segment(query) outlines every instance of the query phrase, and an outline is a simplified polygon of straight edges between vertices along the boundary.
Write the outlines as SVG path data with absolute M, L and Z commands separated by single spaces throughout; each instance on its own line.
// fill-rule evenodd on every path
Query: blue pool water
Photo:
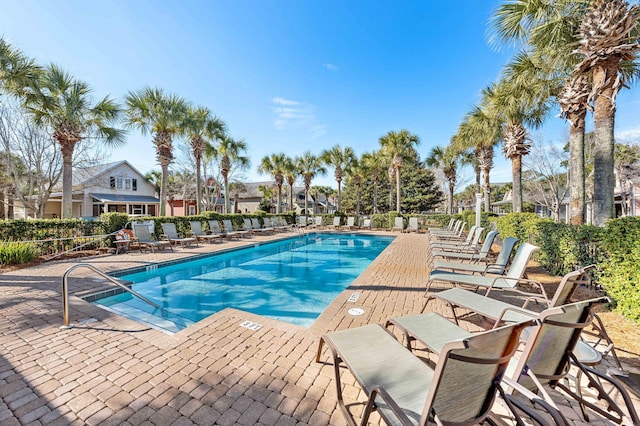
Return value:
M 155 309 L 127 293 L 100 299 L 95 302 L 113 311 L 170 331 L 178 331 L 224 308 L 231 307 L 303 326 L 310 326 L 331 301 L 350 284 L 394 238 L 388 237 L 342 234 L 313 234 L 243 249 L 120 277 L 134 283 L 132 288 L 161 306 L 162 310 Z

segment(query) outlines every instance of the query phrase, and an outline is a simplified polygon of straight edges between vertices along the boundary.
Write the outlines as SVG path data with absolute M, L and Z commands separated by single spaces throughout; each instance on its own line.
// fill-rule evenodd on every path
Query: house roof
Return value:
M 159 203 L 159 199 L 155 197 L 151 196 L 132 195 L 112 194 L 92 193 L 89 195 L 103 203 Z
M 125 164 L 143 178 L 145 177 L 138 170 L 125 160 L 109 163 L 88 167 L 84 167 L 74 168 L 72 178 L 73 182 L 73 186 L 83 186 L 96 177 L 107 173 L 111 170 L 123 164 Z

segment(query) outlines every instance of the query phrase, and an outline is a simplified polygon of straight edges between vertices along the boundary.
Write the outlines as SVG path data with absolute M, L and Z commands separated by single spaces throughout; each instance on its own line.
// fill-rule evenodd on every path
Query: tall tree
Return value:
M 294 209 L 293 205 L 294 205 L 293 199 L 294 195 L 294 185 L 296 180 L 298 176 L 298 170 L 295 163 L 295 159 L 291 159 L 288 155 L 285 160 L 284 174 L 284 179 L 286 180 L 289 187 L 289 203 L 288 201 L 289 211 Z
M 187 110 L 185 126 L 187 139 L 190 145 L 195 162 L 196 168 L 196 187 L 197 213 L 201 213 L 203 210 L 202 172 L 201 174 L 203 156 L 206 149 L 207 144 L 214 140 L 223 136 L 226 130 L 226 125 L 221 119 L 212 115 L 211 111 L 207 108 L 200 106 L 198 107 L 189 107 Z
M 156 158 L 161 167 L 162 177 L 160 188 L 160 216 L 164 216 L 166 212 L 167 190 L 167 180 L 169 176 L 169 165 L 174 161 L 173 140 L 175 136 L 183 134 L 185 129 L 184 125 L 188 106 L 187 102 L 182 98 L 174 94 L 168 94 L 159 88 L 146 87 L 137 91 L 131 91 L 125 96 L 126 110 L 126 117 L 125 122 L 127 126 L 138 129 L 143 135 L 152 134 L 156 152 Z
M 602 226 L 609 219 L 614 217 L 614 189 L 615 185 L 614 172 L 614 125 L 617 93 L 624 86 L 625 78 L 622 65 L 624 61 L 633 61 L 640 46 L 632 35 L 637 25 L 638 4 L 631 7 L 625 0 L 595 0 L 591 10 L 583 17 L 578 34 L 579 42 L 578 52 L 583 58 L 576 68 L 577 73 L 590 75 L 593 83 L 589 99 L 594 105 L 594 131 L 595 137 L 593 223 Z
M 24 101 L 26 109 L 32 116 L 35 123 L 48 129 L 52 132 L 53 139 L 58 143 L 62 156 L 62 218 L 73 218 L 72 203 L 72 163 L 74 150 L 77 144 L 87 139 L 93 139 L 105 142 L 113 146 L 124 143 L 124 132 L 114 126 L 118 121 L 121 111 L 120 106 L 108 97 L 95 101 L 91 95 L 91 89 L 85 82 L 78 80 L 57 66 L 52 64 L 47 67 L 38 80 L 36 89 L 25 95 Z
M 377 199 L 378 189 L 380 182 L 380 175 L 383 170 L 384 165 L 383 157 L 380 151 L 373 151 L 370 153 L 363 153 L 361 160 L 361 165 L 370 177 L 373 184 L 373 207 L 372 211 L 374 215 L 378 213 L 378 201 Z
M 450 144 L 445 147 L 433 147 L 425 162 L 429 166 L 439 168 L 441 169 L 448 183 L 448 188 L 449 190 L 447 211 L 449 214 L 453 214 L 453 206 L 454 194 L 457 178 L 457 163 L 459 156 L 459 152 L 453 144 Z
M 327 171 L 323 164 L 323 160 L 309 151 L 305 151 L 301 156 L 297 156 L 294 161 L 299 174 L 303 177 L 305 189 L 305 212 L 308 213 L 308 198 L 312 180 L 318 175 L 325 175 Z
M 227 135 L 223 135 L 220 139 L 217 140 L 217 144 L 207 146 L 205 153 L 206 157 L 217 159 L 222 177 L 224 189 L 224 197 L 225 213 L 230 213 L 230 203 L 229 178 L 234 168 L 244 169 L 250 165 L 250 161 L 248 157 L 244 155 L 247 149 L 247 143 L 243 140 L 236 140 Z
M 0 37 L 0 90 L 12 95 L 21 97 L 30 92 L 38 89 L 38 80 L 41 78 L 42 70 L 41 66 L 36 65 L 34 60 L 27 57 L 23 53 L 6 42 L 3 37 Z
M 337 201 L 337 211 L 341 211 L 341 183 L 344 176 L 348 171 L 355 157 L 354 150 L 350 147 L 343 148 L 338 144 L 331 148 L 322 152 L 321 158 L 324 163 L 330 166 L 334 167 L 334 176 L 337 183 L 338 198 Z
M 282 187 L 284 180 L 284 175 L 288 166 L 287 161 L 288 157 L 285 153 L 282 152 L 278 153 L 273 153 L 262 158 L 261 163 L 258 168 L 258 173 L 269 174 L 274 178 L 277 190 L 277 200 L 276 213 L 281 213 L 282 203 Z
M 401 203 L 401 170 L 403 165 L 407 158 L 415 154 L 414 147 L 420 143 L 418 136 L 411 133 L 407 130 L 403 129 L 397 132 L 391 131 L 378 140 L 383 150 L 391 159 L 391 165 L 395 171 L 396 189 L 396 210 L 400 213 Z

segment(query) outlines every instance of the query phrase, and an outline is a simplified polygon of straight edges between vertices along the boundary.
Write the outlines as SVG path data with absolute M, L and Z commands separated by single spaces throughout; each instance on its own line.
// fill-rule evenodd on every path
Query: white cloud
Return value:
M 274 97 L 272 100 L 272 102 L 278 105 L 283 105 L 287 106 L 292 105 L 299 105 L 299 102 L 291 100 L 281 97 Z
M 327 133 L 327 126 L 322 124 L 318 124 L 315 113 L 315 105 L 288 99 L 281 97 L 274 97 L 272 100 L 273 105 L 271 110 L 275 113 L 274 126 L 277 130 L 289 130 L 293 129 L 306 131 L 312 138 L 319 137 Z
M 615 137 L 617 142 L 628 144 L 631 143 L 635 143 L 637 144 L 640 140 L 640 127 L 636 127 L 634 128 L 627 129 L 616 132 Z
M 328 70 L 331 71 L 338 71 L 338 67 L 335 65 L 330 63 L 326 63 L 322 65 Z

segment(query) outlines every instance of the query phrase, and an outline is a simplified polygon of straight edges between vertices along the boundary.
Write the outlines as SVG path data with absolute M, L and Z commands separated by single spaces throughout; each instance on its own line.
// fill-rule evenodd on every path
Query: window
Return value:
M 137 179 L 122 177 L 115 177 L 111 176 L 110 179 L 110 188 L 122 190 L 130 190 L 137 191 Z
M 196 206 L 194 205 L 189 205 L 188 208 L 188 214 L 192 216 L 196 214 Z

